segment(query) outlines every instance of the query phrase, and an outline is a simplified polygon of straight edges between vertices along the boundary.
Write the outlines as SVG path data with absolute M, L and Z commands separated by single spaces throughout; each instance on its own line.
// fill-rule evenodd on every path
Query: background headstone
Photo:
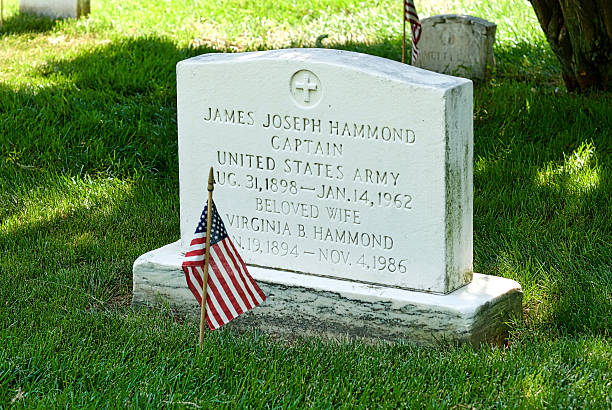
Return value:
M 422 20 L 422 33 L 419 45 L 419 55 L 416 61 L 415 66 L 440 73 L 475 79 L 482 79 L 486 77 L 489 71 L 494 65 L 493 47 L 495 40 L 496 25 L 478 17 L 448 14 L 433 16 Z
M 264 304 L 232 322 L 232 326 L 253 326 L 275 333 L 349 335 L 388 339 L 406 337 L 417 342 L 432 342 L 444 338 L 475 342 L 500 339 L 509 314 L 520 312 L 521 288 L 515 281 L 472 273 L 472 171 L 473 165 L 472 84 L 469 80 L 434 73 L 382 58 L 346 51 L 314 49 L 290 49 L 236 54 L 208 54 L 182 61 L 177 66 L 177 91 L 181 240 L 141 256 L 134 264 L 134 305 L 153 304 L 162 299 L 179 311 L 197 310 L 197 304 L 186 285 L 180 262 L 199 219 L 207 193 L 206 174 L 212 164 L 216 173 L 215 202 L 228 232 L 252 274 L 269 298 Z
M 78 18 L 89 14 L 90 10 L 90 0 L 19 0 L 19 9 L 20 13 L 28 13 L 55 18 Z

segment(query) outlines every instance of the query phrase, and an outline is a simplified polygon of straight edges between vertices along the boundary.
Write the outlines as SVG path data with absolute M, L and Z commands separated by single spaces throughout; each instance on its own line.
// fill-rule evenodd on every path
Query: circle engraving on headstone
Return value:
M 293 74 L 290 80 L 290 93 L 295 103 L 301 107 L 308 108 L 316 106 L 320 100 L 322 94 L 321 83 L 318 77 L 312 72 L 308 70 L 300 70 Z

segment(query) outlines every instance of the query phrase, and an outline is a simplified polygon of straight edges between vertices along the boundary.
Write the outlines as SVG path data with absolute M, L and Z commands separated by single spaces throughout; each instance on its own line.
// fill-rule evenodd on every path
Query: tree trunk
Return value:
M 530 0 L 549 43 L 553 51 L 557 56 L 561 64 L 563 78 L 569 91 L 578 90 L 582 91 L 591 89 L 612 90 L 612 0 Z

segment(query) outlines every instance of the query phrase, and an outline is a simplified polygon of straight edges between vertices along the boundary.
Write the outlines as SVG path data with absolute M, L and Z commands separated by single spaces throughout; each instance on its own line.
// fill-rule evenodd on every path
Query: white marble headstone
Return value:
M 77 18 L 89 14 L 90 10 L 90 0 L 19 0 L 19 9 L 20 13 L 30 13 L 55 18 Z
M 201 311 L 186 283 L 181 264 L 205 201 L 209 166 L 215 167 L 215 201 L 228 230 L 254 278 L 268 297 L 264 303 L 228 324 L 235 330 L 257 328 L 267 333 L 292 337 L 314 336 L 344 340 L 347 336 L 375 340 L 405 340 L 432 345 L 442 342 L 501 343 L 507 335 L 507 322 L 521 315 L 521 285 L 509 279 L 472 273 L 472 84 L 469 80 L 438 74 L 377 57 L 339 50 L 300 49 L 234 54 L 208 54 L 181 62 L 177 65 L 181 239 L 139 256 L 133 267 L 133 306 L 170 306 L 174 312 L 197 315 Z
M 422 20 L 422 33 L 419 43 L 419 55 L 414 65 L 432 71 L 475 79 L 482 79 L 488 74 L 488 70 L 494 65 L 493 47 L 495 40 L 496 25 L 478 17 L 450 14 L 433 16 Z
M 429 72 L 377 57 L 338 50 L 312 49 L 291 49 L 239 54 L 207 54 L 180 62 L 177 67 L 181 237 L 184 248 L 189 243 L 205 202 L 208 168 L 215 167 L 215 201 L 230 235 L 247 264 L 283 271 L 446 294 L 470 282 L 472 273 L 472 81 Z

